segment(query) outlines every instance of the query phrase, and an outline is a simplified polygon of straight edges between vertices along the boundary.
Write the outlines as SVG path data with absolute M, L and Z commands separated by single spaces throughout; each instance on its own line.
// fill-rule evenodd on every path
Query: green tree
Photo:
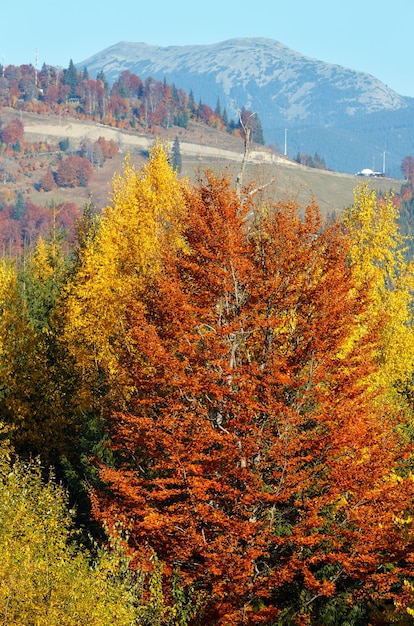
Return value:
M 76 69 L 76 68 L 71 58 L 68 68 L 64 71 L 63 80 L 63 84 L 68 85 L 70 89 L 69 96 L 73 98 L 76 94 L 76 88 L 79 81 L 80 76 Z
M 182 160 L 180 146 L 178 136 L 176 136 L 173 144 L 172 151 L 172 165 L 173 169 L 179 173 L 181 172 L 182 168 Z
M 218 97 L 216 105 L 215 112 L 217 116 L 221 117 L 222 113 L 221 106 L 220 98 Z
M 257 114 L 257 112 L 254 117 L 254 123 L 252 129 L 252 141 L 258 144 L 263 145 L 265 144 L 264 136 L 261 121 Z
M 190 114 L 193 118 L 196 115 L 197 107 L 194 96 L 194 95 L 192 88 L 189 93 L 189 104 Z
M 228 120 L 228 116 L 226 108 L 224 108 L 222 116 L 222 120 L 224 125 L 226 128 L 227 129 L 229 121 Z
M 1 306 L 0 325 L 0 411 L 3 419 L 12 429 L 13 444 L 18 452 L 25 456 L 40 455 L 45 464 L 57 463 L 62 455 L 71 455 L 76 449 L 76 429 L 71 422 L 72 416 L 70 405 L 72 377 L 68 373 L 64 356 L 58 350 L 54 315 L 56 303 L 67 275 L 67 267 L 60 240 L 51 238 L 49 243 L 40 238 L 35 250 L 25 258 L 20 268 L 3 259 L 0 269 L 0 302 Z
M 109 89 L 109 85 L 104 72 L 103 70 L 100 70 L 97 74 L 96 78 L 97 80 L 102 82 L 106 93 L 107 93 Z
M 68 137 L 64 139 L 59 141 L 59 149 L 64 152 L 66 152 L 69 148 L 69 139 Z
M 26 212 L 26 202 L 21 191 L 19 191 L 16 198 L 13 209 L 12 214 L 13 219 L 20 220 L 22 219 Z

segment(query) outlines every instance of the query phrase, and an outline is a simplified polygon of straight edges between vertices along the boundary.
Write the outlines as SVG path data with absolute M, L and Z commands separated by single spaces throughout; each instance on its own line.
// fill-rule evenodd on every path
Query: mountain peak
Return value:
M 87 67 L 91 75 L 103 70 L 109 83 L 116 81 L 123 71 L 128 70 L 144 80 L 149 77 L 176 85 L 214 108 L 218 100 L 231 117 L 237 117 L 239 110 L 244 107 L 257 112 L 261 120 L 266 142 L 278 144 L 286 127 L 290 129 L 290 146 L 301 151 L 317 152 L 327 157 L 334 157 L 332 167 L 346 171 L 359 171 L 365 164 L 357 162 L 345 165 L 344 158 L 334 154 L 340 134 L 344 153 L 353 152 L 360 138 L 346 136 L 353 125 L 356 133 L 360 124 L 371 126 L 370 116 L 394 118 L 413 106 L 413 101 L 398 94 L 371 75 L 302 55 L 276 40 L 259 37 L 255 38 L 235 38 L 212 44 L 162 47 L 145 43 L 120 42 L 77 64 L 79 68 Z M 384 136 L 383 140 L 377 138 L 373 139 L 377 151 L 397 142 L 396 138 L 392 142 Z M 366 153 L 373 149 L 364 137 L 360 149 Z M 349 153 L 345 159 L 350 162 Z

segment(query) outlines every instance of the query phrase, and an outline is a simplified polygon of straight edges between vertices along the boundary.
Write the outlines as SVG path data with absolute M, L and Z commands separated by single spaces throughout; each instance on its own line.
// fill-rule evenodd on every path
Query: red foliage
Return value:
M 114 157 L 118 154 L 119 148 L 117 143 L 113 140 L 107 140 L 103 137 L 99 137 L 96 143 L 99 145 L 102 153 L 102 155 L 105 160 L 110 159 Z
M 43 206 L 36 205 L 29 200 L 26 205 L 26 211 L 21 224 L 21 236 L 24 244 L 31 244 L 37 240 L 39 236 L 46 236 L 50 229 L 51 225 L 51 211 Z
M 403 160 L 401 168 L 402 172 L 407 180 L 412 180 L 414 177 L 414 157 L 410 156 L 406 156 Z
M 23 240 L 22 231 L 22 222 L 12 218 L 13 207 L 11 205 L 7 206 L 4 206 L 0 213 L 0 240 L 1 254 L 4 255 L 6 254 L 11 255 L 21 250 Z
M 409 202 L 412 200 L 413 194 L 413 189 L 411 185 L 410 184 L 406 184 L 401 187 L 400 193 L 401 197 L 404 202 Z
M 76 221 L 80 213 L 80 207 L 74 203 L 68 202 L 63 202 L 52 209 L 35 204 L 29 200 L 26 203 L 26 209 L 23 217 L 19 220 L 13 218 L 13 205 L 5 205 L 0 212 L 0 242 L 1 254 L 5 254 L 14 255 L 21 251 L 24 246 L 31 245 L 41 236 L 46 237 L 54 229 L 65 230 L 68 242 L 72 241 L 76 225 Z
M 93 174 L 93 168 L 89 160 L 83 157 L 75 156 L 72 155 L 61 161 L 56 174 L 56 181 L 59 187 L 67 187 L 86 186 L 90 180 Z
M 56 187 L 56 183 L 51 169 L 49 165 L 47 170 L 40 183 L 40 188 L 44 190 L 46 192 L 52 191 Z
M 18 141 L 23 141 L 24 132 L 24 128 L 22 122 L 17 118 L 13 118 L 1 132 L 1 138 L 4 143 L 10 144 L 14 144 Z
M 45 102 L 49 104 L 56 104 L 59 100 L 59 88 L 55 85 L 52 84 L 47 86 L 45 90 L 44 97 Z
M 207 124 L 208 124 L 211 118 L 215 117 L 215 114 L 213 110 L 207 104 L 202 104 L 199 108 L 198 110 L 198 114 L 201 120 L 202 120 Z

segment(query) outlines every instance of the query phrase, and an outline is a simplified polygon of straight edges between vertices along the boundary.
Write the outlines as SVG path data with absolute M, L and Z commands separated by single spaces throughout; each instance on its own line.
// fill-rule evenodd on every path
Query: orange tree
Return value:
M 310 204 L 302 218 L 295 203 L 286 202 L 272 206 L 242 204 L 227 178 L 208 174 L 186 193 L 186 247 L 160 250 L 161 270 L 150 276 L 138 299 L 132 293 L 126 319 L 135 350 L 124 354 L 124 366 L 129 372 L 135 387 L 126 408 L 112 412 L 107 421 L 114 463 L 99 466 L 103 487 L 92 495 L 95 516 L 110 525 L 122 516 L 131 520 L 130 543 L 136 566 L 154 549 L 168 573 L 178 567 L 184 580 L 199 587 L 206 598 L 202 624 L 257 624 L 365 623 L 376 611 L 392 610 L 410 568 L 409 510 L 414 482 L 403 470 L 409 449 L 396 428 L 397 417 L 374 401 L 374 391 L 364 383 L 376 366 L 372 356 L 383 321 L 373 324 L 358 342 L 350 341 L 344 358 L 344 343 L 356 334 L 356 324 L 370 304 L 369 284 L 354 281 L 349 255 L 349 240 L 338 224 L 323 225 L 317 206 Z
M 87 186 L 93 174 L 93 168 L 89 160 L 83 157 L 72 155 L 69 156 L 61 162 L 56 173 L 56 182 L 59 187 L 66 187 Z

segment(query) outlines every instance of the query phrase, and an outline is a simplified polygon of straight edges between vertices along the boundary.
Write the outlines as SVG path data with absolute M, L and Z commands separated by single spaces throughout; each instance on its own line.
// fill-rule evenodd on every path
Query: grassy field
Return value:
M 352 204 L 354 191 L 357 186 L 366 183 L 378 193 L 399 192 L 403 181 L 401 180 L 382 178 L 368 178 L 301 167 L 265 164 L 258 166 L 246 166 L 245 182 L 253 180 L 259 185 L 268 185 L 265 192 L 266 196 L 276 201 L 288 198 L 296 200 L 300 206 L 306 206 L 311 200 L 315 198 L 323 215 L 328 215 L 334 212 L 338 214 L 342 212 L 344 208 Z M 183 162 L 183 172 L 193 180 L 198 170 L 202 171 L 208 168 L 212 169 L 217 174 L 227 170 L 235 181 L 239 166 L 226 163 L 199 162 L 195 165 L 191 162 Z

